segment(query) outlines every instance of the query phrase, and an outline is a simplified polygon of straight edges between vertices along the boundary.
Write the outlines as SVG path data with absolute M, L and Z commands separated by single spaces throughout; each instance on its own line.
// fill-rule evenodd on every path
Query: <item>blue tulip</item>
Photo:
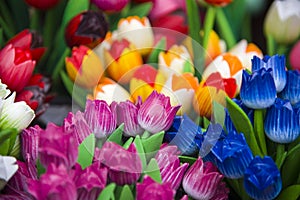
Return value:
M 283 100 L 279 98 L 277 98 L 275 102 L 271 107 L 267 109 L 266 117 L 265 118 L 264 127 L 266 134 L 270 139 L 271 140 L 278 143 L 289 143 L 295 140 L 296 140 L 300 133 L 299 115 L 298 113 L 292 106 L 288 100 Z
M 277 93 L 283 90 L 286 84 L 287 77 L 285 67 L 285 56 L 281 56 L 275 55 L 271 57 L 270 56 L 266 56 L 262 59 L 256 56 L 253 57 L 252 62 L 252 71 L 254 71 L 258 70 L 262 68 L 268 69 L 272 69 L 272 71 L 271 73 L 273 77 L 275 84 Z
M 240 97 L 244 104 L 248 107 L 254 109 L 263 109 L 268 107 L 272 105 L 274 102 L 277 95 L 276 92 L 275 84 L 273 78 L 271 74 L 272 69 L 268 69 L 262 68 L 256 71 L 254 71 L 250 76 L 244 69 L 242 77 L 242 82 L 240 94 Z
M 282 98 L 287 99 L 292 103 L 290 104 L 298 104 L 296 103 L 300 102 L 300 74 L 298 70 L 291 70 L 287 72 L 287 82 L 285 87 L 281 93 L 278 95 Z
M 246 169 L 251 161 L 252 161 L 253 157 L 252 153 L 244 137 L 243 133 L 238 134 L 237 132 L 231 131 L 224 137 L 226 138 L 219 139 L 211 151 L 212 155 L 216 158 L 212 162 L 216 165 L 221 173 L 226 177 L 234 179 L 240 178 L 244 176 L 245 169 Z
M 227 108 L 225 108 L 225 116 L 224 125 L 227 133 L 231 131 L 236 131 L 236 129 L 231 119 Z
M 183 117 L 180 116 L 176 116 L 170 129 L 166 132 L 165 136 L 165 140 L 172 145 L 176 145 L 181 152 L 182 153 L 186 155 L 192 155 L 198 153 L 200 145 L 201 145 L 203 138 L 203 134 L 201 129 L 202 128 L 197 125 L 185 114 Z
M 267 156 L 263 158 L 256 156 L 251 162 L 248 167 L 245 171 L 244 178 L 244 186 L 246 191 L 251 198 L 259 200 L 273 199 L 280 193 L 282 186 L 282 182 L 279 170 L 274 162 L 271 157 Z

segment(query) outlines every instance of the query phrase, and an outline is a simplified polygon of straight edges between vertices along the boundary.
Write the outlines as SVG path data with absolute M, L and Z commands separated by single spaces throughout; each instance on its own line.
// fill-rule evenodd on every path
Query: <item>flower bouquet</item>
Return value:
M 5 7 L 1 7 L 0 24 L 4 40 L 0 40 L 1 44 L 0 79 L 1 109 L 0 124 L 0 199 L 127 199 L 298 199 L 300 195 L 300 173 L 299 168 L 300 142 L 300 90 L 299 55 L 300 17 L 299 0 L 277 1 L 267 4 L 252 1 L 208 0 L 203 1 L 159 0 L 152 1 L 60 0 L 37 1 L 27 0 L 18 5 L 19 12 L 13 9 L 14 1 L 3 1 Z M 45 111 L 45 105 L 52 97 L 49 93 L 52 80 L 52 92 L 61 95 L 68 93 L 72 98 L 72 108 L 60 124 L 49 123 L 45 126 L 40 125 L 37 117 Z M 252 43 L 250 31 L 240 32 L 241 27 L 249 29 L 252 18 L 265 7 L 264 25 L 265 45 Z M 12 26 L 8 22 L 21 16 L 29 19 Z M 41 33 L 45 43 L 36 44 L 38 40 L 37 33 Z

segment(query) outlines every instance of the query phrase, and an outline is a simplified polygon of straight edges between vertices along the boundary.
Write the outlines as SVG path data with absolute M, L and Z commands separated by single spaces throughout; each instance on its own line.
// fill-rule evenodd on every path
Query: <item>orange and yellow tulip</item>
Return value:
M 130 92 L 132 96 L 132 97 L 135 101 L 139 98 L 137 97 L 140 96 L 143 102 L 155 89 L 158 92 L 160 92 L 165 82 L 165 79 L 163 75 L 157 70 L 151 66 L 149 65 L 143 65 L 136 70 L 130 82 Z
M 231 98 L 233 94 L 235 94 L 237 86 L 235 80 L 232 78 L 227 79 L 223 79 L 220 74 L 217 71 L 216 73 L 212 73 L 207 79 L 203 79 L 200 83 L 200 84 L 196 91 L 194 98 L 193 105 L 196 112 L 201 116 L 203 116 L 209 119 L 210 119 L 212 114 L 213 108 L 213 101 L 215 101 L 220 104 L 224 106 L 226 102 L 225 98 L 227 95 Z
M 133 44 L 131 44 L 128 40 L 124 39 L 123 39 L 119 41 L 117 40 L 113 42 L 110 49 L 108 50 L 104 49 L 105 61 L 108 67 L 107 70 L 108 75 L 114 80 L 116 81 L 124 84 L 129 83 L 134 73 L 135 69 L 143 64 L 143 60 L 141 55 L 136 49 Z
M 100 79 L 104 71 L 103 68 L 102 64 L 99 58 L 92 50 L 87 47 L 82 45 L 82 46 L 77 47 L 73 47 L 72 52 L 72 56 L 65 59 L 66 69 L 68 74 L 72 81 L 82 87 L 88 88 L 92 88 L 96 86 Z

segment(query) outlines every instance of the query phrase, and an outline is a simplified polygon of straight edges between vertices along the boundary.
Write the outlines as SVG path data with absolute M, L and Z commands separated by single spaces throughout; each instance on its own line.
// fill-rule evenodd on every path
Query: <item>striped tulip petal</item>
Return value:
M 287 99 L 292 103 L 290 104 L 295 104 L 299 102 L 300 102 L 300 89 L 299 91 L 300 85 L 300 74 L 298 70 L 295 70 L 291 71 L 287 71 L 287 82 L 285 87 L 283 90 L 279 95 L 282 98 Z
M 276 93 L 276 89 L 274 81 L 271 72 L 273 70 L 269 69 L 262 68 L 256 71 L 255 71 L 250 75 L 245 71 L 243 71 L 242 82 L 241 90 L 240 95 L 241 99 L 246 106 L 250 108 L 257 109 L 261 109 L 269 107 L 275 102 L 275 99 L 277 95 Z
M 285 67 L 285 56 L 281 56 L 275 55 L 271 57 L 270 56 L 266 56 L 262 59 L 256 56 L 253 57 L 252 62 L 252 71 L 258 70 L 262 68 L 271 69 L 272 69 L 272 72 L 271 73 L 274 79 L 275 84 L 276 88 L 276 91 L 279 92 L 283 90 L 286 84 L 287 77 Z
M 183 179 L 183 187 L 186 193 L 193 198 L 203 200 L 209 199 L 213 197 L 223 177 L 223 175 L 218 172 L 217 171 L 216 166 L 215 168 L 211 162 L 209 162 L 203 163 L 202 159 L 199 157 L 196 162 L 192 165 L 185 175 Z

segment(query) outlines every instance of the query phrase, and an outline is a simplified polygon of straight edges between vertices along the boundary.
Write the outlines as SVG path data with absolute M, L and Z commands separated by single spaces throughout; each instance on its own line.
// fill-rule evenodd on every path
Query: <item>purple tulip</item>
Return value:
M 124 123 L 124 131 L 125 135 L 130 136 L 134 136 L 142 134 L 144 130 L 142 129 L 138 123 L 137 114 L 138 116 L 138 111 L 140 107 L 140 101 L 138 101 L 137 105 L 134 105 L 131 101 L 127 100 L 126 102 L 121 102 L 118 104 L 115 102 L 111 103 L 113 104 L 117 104 L 116 113 L 117 111 L 117 125 Z
M 142 128 L 152 133 L 155 133 L 168 130 L 171 126 L 173 122 L 173 120 L 180 106 L 178 106 L 172 107 L 170 103 L 170 98 L 163 95 L 164 94 L 159 94 L 155 91 L 154 90 L 151 94 L 145 101 L 141 106 L 138 112 L 138 122 Z
M 172 188 L 172 189 L 177 190 L 179 187 L 183 178 L 184 174 L 187 169 L 189 165 L 188 163 L 184 163 L 183 165 L 180 165 L 180 161 L 178 157 L 179 153 L 180 153 L 177 148 L 176 146 L 167 146 L 163 145 L 156 155 L 155 158 L 156 159 L 161 173 L 162 181 L 164 183 L 170 183 Z
M 20 200 L 33 200 L 34 198 L 28 191 L 28 181 L 31 180 L 37 180 L 37 169 L 35 163 L 29 162 L 30 157 L 27 161 L 26 159 L 25 162 L 17 161 L 18 166 L 18 170 L 10 180 L 2 192 L 3 194 L 4 195 L 0 195 L 0 199 L 7 200 L 17 199 Z
M 173 198 L 175 194 L 175 190 L 172 189 L 170 184 L 168 183 L 166 183 L 160 184 L 151 179 L 149 176 L 145 175 L 142 183 L 137 183 L 136 190 L 137 191 L 136 200 L 141 200 L 156 199 L 173 200 Z
M 108 172 L 107 168 L 103 167 L 99 162 L 96 162 L 91 165 L 83 170 L 81 168 L 78 164 L 76 165 L 75 166 L 75 172 L 73 180 L 74 180 L 77 189 L 77 193 L 78 195 L 77 200 L 93 199 L 97 199 L 97 198 L 101 191 L 105 188 L 107 180 L 107 176 Z
M 25 160 L 29 155 L 33 162 L 36 162 L 38 157 L 39 136 L 42 130 L 37 124 L 36 126 L 25 129 L 23 131 L 21 134 L 21 140 L 22 146 L 21 144 L 22 150 L 22 155 Z
M 76 143 L 75 139 L 72 134 L 64 132 L 62 127 L 59 127 L 54 124 L 49 123 L 46 129 L 40 133 L 39 148 L 39 154 L 41 163 L 46 167 L 51 163 L 53 163 L 57 166 L 64 164 L 69 170 L 73 166 L 77 160 L 78 152 L 78 146 Z
M 74 134 L 74 136 L 76 139 L 78 145 L 82 143 L 82 142 L 86 137 L 92 133 L 92 131 L 85 119 L 84 116 L 85 115 L 81 112 L 79 111 L 75 114 L 74 114 L 70 112 L 66 118 L 64 120 L 63 127 L 64 131 L 69 133 Z
M 50 164 L 47 169 L 46 173 L 41 176 L 39 180 L 29 180 L 28 183 L 28 189 L 29 191 L 37 200 L 54 199 L 73 200 L 77 198 L 77 196 L 76 187 L 71 177 L 68 173 L 67 168 L 63 165 L 56 167 L 55 164 Z
M 116 104 L 112 104 L 110 107 L 105 101 L 101 100 L 87 100 L 86 105 L 84 116 L 91 129 L 97 138 L 103 138 L 107 136 L 113 132 L 115 130 L 117 121 L 115 114 Z
M 136 182 L 139 178 L 141 174 L 142 170 L 142 163 L 135 147 L 134 143 L 131 144 L 128 149 L 125 149 L 119 145 L 115 143 L 111 142 L 105 142 L 100 151 L 95 151 L 95 161 L 98 161 L 105 165 L 108 169 L 108 175 L 111 181 L 119 185 L 132 184 Z
M 95 4 L 98 8 L 104 11 L 108 11 L 115 12 L 121 11 L 129 2 L 129 0 L 92 0 L 91 2 Z
M 217 192 L 218 188 L 218 187 L 222 186 L 223 187 L 221 183 L 223 176 L 223 175 L 218 172 L 216 167 L 210 162 L 205 162 L 204 164 L 200 156 L 196 162 L 192 165 L 185 175 L 183 179 L 183 187 L 186 193 L 190 196 L 196 199 L 210 199 L 214 197 L 214 196 L 219 194 Z

